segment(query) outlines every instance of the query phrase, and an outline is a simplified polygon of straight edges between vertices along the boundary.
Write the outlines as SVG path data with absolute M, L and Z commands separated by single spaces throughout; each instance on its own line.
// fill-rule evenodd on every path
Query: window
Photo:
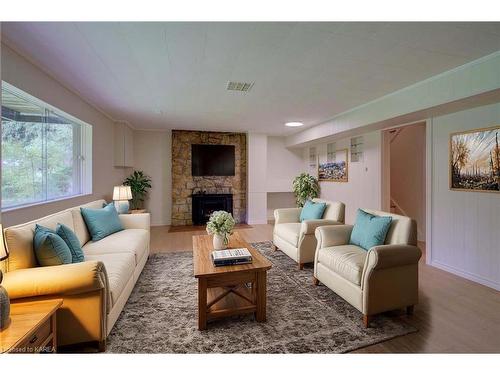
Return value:
M 331 163 L 336 161 L 336 143 L 328 143 L 327 146 L 327 163 Z
M 317 157 L 316 154 L 316 147 L 310 147 L 309 150 L 309 165 L 311 168 L 315 168 L 316 166 L 316 161 Z
M 2 209 L 9 209 L 91 193 L 92 177 L 91 169 L 92 165 L 91 150 L 92 127 L 73 117 L 37 99 L 2 81 L 2 202 Z

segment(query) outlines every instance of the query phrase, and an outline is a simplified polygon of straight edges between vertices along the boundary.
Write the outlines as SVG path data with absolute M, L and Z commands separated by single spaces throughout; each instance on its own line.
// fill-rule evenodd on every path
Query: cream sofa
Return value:
M 365 326 L 369 326 L 371 316 L 378 313 L 406 307 L 409 314 L 413 312 L 413 307 L 418 301 L 418 262 L 421 256 L 421 252 L 417 246 L 417 227 L 415 221 L 407 217 L 379 211 L 362 209 L 369 213 L 380 216 L 392 216 L 392 221 L 384 245 L 373 247 L 367 251 L 355 245 L 348 245 L 353 225 L 322 226 L 316 229 L 317 247 L 314 263 L 314 284 L 321 282 L 362 312 Z
M 119 215 L 125 229 L 96 242 L 91 241 L 90 236 L 80 211 L 80 207 L 101 208 L 105 200 L 99 200 L 84 205 L 68 209 L 40 219 L 5 229 L 5 239 L 10 256 L 2 265 L 5 272 L 3 284 L 13 302 L 25 300 L 41 300 L 53 298 L 62 298 L 64 302 L 57 314 L 57 332 L 59 345 L 96 342 L 101 350 L 105 350 L 105 339 L 110 332 L 125 304 L 149 256 L 150 230 L 150 214 Z M 85 257 L 85 262 L 55 266 L 38 267 L 33 248 L 33 239 L 35 223 L 54 229 L 59 222 L 73 229 L 80 241 Z
M 300 218 L 301 208 L 291 208 L 277 209 L 274 211 L 275 223 L 273 233 L 273 240 L 274 248 L 282 251 L 299 264 L 299 269 L 302 269 L 304 264 L 313 262 L 316 246 L 315 230 L 320 226 L 342 224 L 344 223 L 345 205 L 341 202 L 333 202 L 315 198 L 312 202 L 322 202 L 326 203 L 326 208 L 323 214 L 323 218 L 318 220 L 307 220 L 300 223 Z

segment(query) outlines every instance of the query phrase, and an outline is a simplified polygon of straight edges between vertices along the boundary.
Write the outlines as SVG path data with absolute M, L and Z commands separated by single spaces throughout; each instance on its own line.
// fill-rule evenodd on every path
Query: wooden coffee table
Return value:
M 253 262 L 248 264 L 214 267 L 210 253 L 213 251 L 212 236 L 207 235 L 193 236 L 193 253 L 194 275 L 198 280 L 198 330 L 206 330 L 208 320 L 216 319 L 235 315 L 254 314 L 257 321 L 262 322 L 266 321 L 266 280 L 267 272 L 272 266 L 271 262 L 266 259 L 261 253 L 242 240 L 236 231 L 230 238 L 228 248 L 247 248 L 252 254 Z

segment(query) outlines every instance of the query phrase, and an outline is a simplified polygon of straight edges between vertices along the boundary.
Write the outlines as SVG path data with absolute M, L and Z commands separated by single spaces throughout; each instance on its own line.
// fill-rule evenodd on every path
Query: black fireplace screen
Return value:
M 192 194 L 192 221 L 194 225 L 201 225 L 206 224 L 212 212 L 222 210 L 226 211 L 232 214 L 233 212 L 233 203 L 232 194 Z

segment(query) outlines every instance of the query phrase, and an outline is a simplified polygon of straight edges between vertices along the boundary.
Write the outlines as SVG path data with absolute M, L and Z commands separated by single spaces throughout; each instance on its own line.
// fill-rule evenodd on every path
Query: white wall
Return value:
M 293 201 L 290 197 L 293 179 L 304 170 L 303 153 L 301 149 L 287 149 L 285 143 L 285 137 L 278 137 L 261 134 L 249 133 L 247 138 L 248 142 L 248 197 L 247 222 L 250 224 L 263 224 L 267 223 L 272 211 L 276 208 L 280 208 L 294 206 Z
M 425 226 L 426 222 L 425 211 L 425 164 L 426 160 L 425 156 L 426 148 L 425 123 L 420 123 L 414 125 L 403 127 L 390 145 L 390 194 L 391 198 L 402 211 L 402 214 L 413 218 L 417 221 L 418 235 L 418 240 L 425 241 Z
M 432 236 L 430 264 L 500 290 L 500 193 L 452 191 L 449 188 L 449 139 L 450 133 L 478 128 L 487 127 L 500 124 L 500 103 L 468 110 L 432 119 L 432 183 Z
M 171 156 L 171 131 L 144 131 L 134 130 L 134 169 L 143 171 L 152 178 L 152 187 L 148 198 L 145 203 L 145 207 L 151 214 L 151 225 L 170 225 L 171 221 L 172 193 Z
M 266 169 L 267 161 L 267 135 L 254 133 L 247 134 L 247 151 L 248 155 L 247 166 L 248 191 L 247 202 L 247 224 L 263 224 L 267 223 L 267 173 Z
M 114 125 L 113 121 L 73 92 L 68 89 L 27 60 L 2 43 L 1 53 L 2 79 L 20 89 L 92 125 L 93 141 L 93 194 L 14 210 L 2 213 L 4 227 L 28 221 L 77 205 L 101 198 L 111 200 L 113 185 L 120 185 L 128 170 L 113 167 L 113 139 Z
M 292 192 L 267 192 L 267 217 L 268 221 L 274 221 L 274 210 L 281 208 L 290 208 L 297 207 L 296 202 L 295 194 Z
M 324 199 L 343 202 L 346 206 L 346 223 L 351 224 L 355 221 L 356 210 L 359 208 L 381 209 L 381 133 L 379 131 L 368 133 L 363 135 L 364 139 L 364 153 L 363 160 L 358 162 L 352 163 L 349 154 L 348 177 L 348 182 L 320 182 L 320 186 L 321 190 L 320 197 Z M 349 148 L 350 142 L 350 138 L 347 138 L 336 141 L 336 149 Z M 326 155 L 326 143 L 315 146 L 319 155 Z M 304 152 L 304 164 L 308 165 L 308 152 Z
M 267 185 L 267 192 L 292 192 L 292 180 L 304 170 L 303 160 L 303 152 L 299 149 L 287 149 L 285 143 L 285 137 L 277 137 L 269 136 L 267 139 L 267 159 L 269 161 L 265 164 L 267 169 L 266 175 Z

